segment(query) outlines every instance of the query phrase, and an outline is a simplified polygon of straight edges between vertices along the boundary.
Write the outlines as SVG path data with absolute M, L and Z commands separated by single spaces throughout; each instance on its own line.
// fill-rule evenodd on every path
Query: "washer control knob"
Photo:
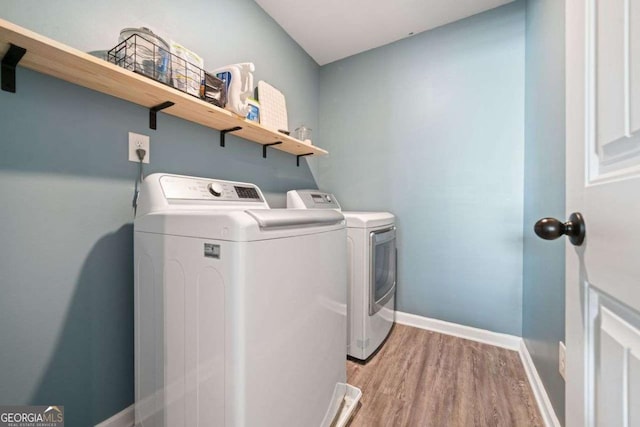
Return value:
M 223 189 L 221 184 L 217 183 L 213 182 L 215 183 L 211 183 L 208 185 L 208 189 L 211 194 L 216 197 L 220 197 L 222 195 Z

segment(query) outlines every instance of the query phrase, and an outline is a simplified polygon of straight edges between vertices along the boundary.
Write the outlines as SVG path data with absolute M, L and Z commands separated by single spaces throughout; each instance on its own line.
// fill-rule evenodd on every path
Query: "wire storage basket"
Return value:
M 107 61 L 126 69 L 142 75 L 193 96 L 202 99 L 224 109 L 226 102 L 226 88 L 224 82 L 196 65 L 145 38 L 138 34 L 134 34 L 119 43 L 113 48 L 107 52 Z

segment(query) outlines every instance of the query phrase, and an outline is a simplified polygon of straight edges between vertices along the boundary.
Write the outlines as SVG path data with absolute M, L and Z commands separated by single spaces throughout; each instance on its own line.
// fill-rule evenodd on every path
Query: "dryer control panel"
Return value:
M 190 200 L 216 200 L 230 202 L 234 201 L 251 202 L 264 202 L 263 196 L 257 186 L 252 184 L 210 179 L 202 178 L 193 178 L 180 176 L 164 175 L 159 180 L 164 195 L 166 199 Z
M 287 208 L 294 209 L 333 209 L 340 210 L 341 208 L 338 202 L 333 194 L 320 191 L 321 190 L 292 190 L 287 193 Z

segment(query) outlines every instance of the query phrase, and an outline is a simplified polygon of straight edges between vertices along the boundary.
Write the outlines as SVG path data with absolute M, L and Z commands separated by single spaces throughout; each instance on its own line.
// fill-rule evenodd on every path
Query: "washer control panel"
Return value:
M 333 194 L 316 190 L 292 190 L 287 193 L 287 208 L 300 209 L 335 209 L 340 210 L 341 208 L 338 202 Z
M 183 177 L 177 176 L 165 175 L 160 178 L 160 184 L 166 199 L 193 200 L 208 200 L 254 202 L 264 202 L 262 194 L 257 186 L 251 184 L 209 179 Z

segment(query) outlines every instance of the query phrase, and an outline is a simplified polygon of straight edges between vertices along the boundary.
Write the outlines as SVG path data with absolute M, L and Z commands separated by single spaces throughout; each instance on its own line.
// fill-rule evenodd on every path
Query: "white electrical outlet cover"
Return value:
M 150 161 L 150 136 L 129 132 L 128 136 L 129 146 L 129 155 L 128 160 L 134 162 L 139 163 L 139 158 L 136 152 L 136 150 L 140 148 L 146 151 L 143 163 L 148 164 Z

